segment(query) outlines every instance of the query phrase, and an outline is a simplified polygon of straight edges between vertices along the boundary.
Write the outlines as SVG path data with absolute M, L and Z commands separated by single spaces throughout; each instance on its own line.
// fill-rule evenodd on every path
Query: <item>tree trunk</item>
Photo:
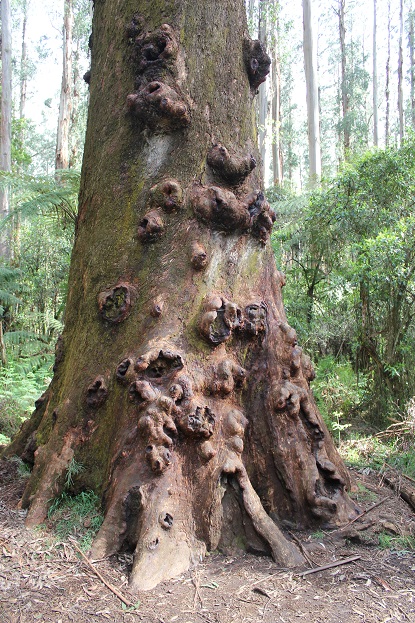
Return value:
M 0 160 L 0 170 L 7 172 L 11 172 L 11 128 L 12 106 L 12 44 L 11 21 L 11 13 L 10 0 L 1 0 L 1 53 L 2 65 L 1 88 L 1 115 Z M 0 257 L 10 259 L 12 254 L 10 232 L 10 228 L 5 228 L 0 235 Z M 9 189 L 6 187 L 0 190 L 0 220 L 4 220 L 9 215 Z
M 281 71 L 279 53 L 279 39 L 280 35 L 279 28 L 279 20 L 278 16 L 279 4 L 278 0 L 273 0 L 273 13 L 275 20 L 275 24 L 273 29 L 271 59 L 272 58 L 271 70 L 272 82 L 272 100 L 271 104 L 272 124 L 272 155 L 273 181 L 274 185 L 282 186 L 283 180 L 283 166 L 280 131 L 281 125 Z
M 398 68 L 398 103 L 399 125 L 399 132 L 400 144 L 402 144 L 404 136 L 404 113 L 403 90 L 403 0 L 400 0 L 400 24 L 399 45 Z
M 6 452 L 34 461 L 34 469 L 22 499 L 29 527 L 44 521 L 51 499 L 62 491 L 67 470 L 74 459 L 86 468 L 74 477 L 73 492 L 91 488 L 102 495 L 105 519 L 92 547 L 91 558 L 107 556 L 126 546 L 136 552 L 130 581 L 134 589 L 146 589 L 189 568 L 208 550 L 236 543 L 270 554 L 284 566 L 302 564 L 302 557 L 275 524 L 283 519 L 293 525 L 338 524 L 356 513 L 345 491 L 349 478 L 317 410 L 308 384 L 313 377 L 312 365 L 297 344 L 295 331 L 287 324 L 280 294 L 284 278 L 276 269 L 269 238 L 274 216 L 261 191 L 254 126 L 254 94 L 269 69 L 269 59 L 260 44 L 247 39 L 244 2 L 232 0 L 181 1 L 158 3 L 126 0 L 122 3 L 96 1 L 94 12 L 90 102 L 75 245 L 72 257 L 65 329 L 58 346 L 54 380 L 29 420 Z
M 374 21 L 373 22 L 373 72 L 372 76 L 373 82 L 373 136 L 374 146 L 378 146 L 378 95 L 377 72 L 377 9 L 376 0 L 373 0 Z
M 309 154 L 309 182 L 312 187 L 318 185 L 321 177 L 320 125 L 318 91 L 317 64 L 317 50 L 313 34 L 312 0 L 303 0 L 303 44 L 306 87 L 307 111 Z
M 385 99 L 386 103 L 385 116 L 385 146 L 388 147 L 389 145 L 390 123 L 390 69 L 391 47 L 391 21 L 390 0 L 388 0 L 388 24 L 387 28 L 388 34 L 387 57 L 386 66 L 386 72 Z
M 350 97 L 347 82 L 347 78 L 346 74 L 347 70 L 346 40 L 345 17 L 345 0 L 338 0 L 339 35 L 340 41 L 341 65 L 341 98 L 342 108 L 343 130 L 343 140 L 344 156 L 346 160 L 350 150 L 350 134 L 349 121 Z
M 267 124 L 268 110 L 268 98 L 267 83 L 263 82 L 259 87 L 258 100 L 259 149 L 260 151 L 262 166 L 264 166 L 266 155 Z M 262 44 L 266 46 L 267 40 L 268 23 L 267 14 L 267 4 L 266 0 L 260 0 L 259 7 L 259 39 Z
M 411 124 L 413 129 L 415 129 L 415 43 L 414 20 L 414 15 L 411 4 L 409 16 L 409 30 L 408 37 L 410 60 L 410 86 L 411 108 Z
M 27 42 L 26 38 L 27 22 L 28 11 L 27 0 L 23 0 L 22 11 L 23 9 L 22 36 L 21 58 L 20 71 L 20 91 L 19 114 L 20 120 L 24 119 L 25 114 L 27 91 Z M 24 139 L 24 135 L 22 130 L 21 138 L 22 144 Z
M 63 39 L 63 67 L 60 100 L 55 161 L 55 170 L 67 169 L 69 166 L 69 129 L 71 117 L 72 103 L 72 56 L 73 34 L 73 0 L 64 0 L 64 16 Z

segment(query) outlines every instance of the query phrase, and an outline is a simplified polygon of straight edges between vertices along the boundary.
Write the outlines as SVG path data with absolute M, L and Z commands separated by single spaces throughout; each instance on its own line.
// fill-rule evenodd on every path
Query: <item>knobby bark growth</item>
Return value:
M 73 459 L 85 467 L 73 479 L 73 492 L 91 488 L 101 493 L 106 517 L 90 552 L 95 560 L 129 547 L 136 552 L 130 581 L 135 589 L 146 589 L 187 569 L 211 549 L 239 544 L 258 552 L 268 552 L 285 567 L 302 564 L 302 556 L 276 525 L 285 521 L 292 527 L 345 522 L 355 511 L 345 492 L 349 478 L 316 408 L 309 386 L 314 374 L 310 361 L 298 345 L 295 331 L 287 324 L 280 293 L 285 279 L 276 269 L 269 238 L 275 216 L 260 188 L 254 122 L 254 97 L 269 69 L 270 60 L 260 43 L 248 39 L 243 1 L 225 0 L 148 2 L 140 0 L 117 3 L 100 0 L 94 6 L 90 104 L 75 246 L 72 259 L 65 330 L 58 344 L 54 378 L 48 391 L 37 403 L 36 410 L 7 451 L 35 464 L 21 503 L 30 526 L 43 522 L 52 498 L 59 494 Z

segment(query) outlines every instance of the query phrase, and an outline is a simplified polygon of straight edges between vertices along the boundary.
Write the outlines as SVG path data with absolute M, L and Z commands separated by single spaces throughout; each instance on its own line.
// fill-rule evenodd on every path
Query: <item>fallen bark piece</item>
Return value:
M 360 555 L 356 555 L 348 558 L 339 560 L 332 563 L 308 570 L 299 574 L 302 578 L 303 577 L 310 574 L 319 572 L 333 568 L 343 565 L 348 564 L 360 559 L 361 557 Z

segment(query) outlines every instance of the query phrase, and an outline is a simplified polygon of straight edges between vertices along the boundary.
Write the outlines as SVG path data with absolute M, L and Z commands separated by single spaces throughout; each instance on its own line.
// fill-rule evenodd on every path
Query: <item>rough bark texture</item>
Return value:
M 275 524 L 282 520 L 292 526 L 342 523 L 356 512 L 345 492 L 349 479 L 317 410 L 308 386 L 314 372 L 285 317 L 281 297 L 284 276 L 276 270 L 269 238 L 274 216 L 260 189 L 254 125 L 254 94 L 269 68 L 269 59 L 258 43 L 247 40 L 244 2 L 207 0 L 196 5 L 193 0 L 116 2 L 96 1 L 92 42 L 91 95 L 80 198 L 78 225 L 71 269 L 65 331 L 58 344 L 54 380 L 8 451 L 35 463 L 21 505 L 29 508 L 27 523 L 33 525 L 43 521 L 52 497 L 61 491 L 68 466 L 74 458 L 86 468 L 74 478 L 74 492 L 92 488 L 102 494 L 106 518 L 92 548 L 92 558 L 100 558 L 128 546 L 136 551 L 131 582 L 136 589 L 148 588 L 187 569 L 208 551 L 229 544 L 269 553 L 286 567 L 301 564 L 303 558 Z

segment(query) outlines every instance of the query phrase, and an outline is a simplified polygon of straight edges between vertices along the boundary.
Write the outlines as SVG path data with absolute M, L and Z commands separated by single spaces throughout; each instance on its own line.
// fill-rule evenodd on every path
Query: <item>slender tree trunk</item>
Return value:
M 376 0 L 373 0 L 374 21 L 373 22 L 373 72 L 372 76 L 373 82 L 373 137 L 374 145 L 378 147 L 378 94 L 377 61 L 377 7 Z
M 282 275 L 277 271 L 269 239 L 274 215 L 260 190 L 261 173 L 255 166 L 258 155 L 254 125 L 254 96 L 271 62 L 260 43 L 247 39 L 244 1 L 178 0 L 161 4 L 140 0 L 120 2 L 95 2 L 90 101 L 75 245 L 72 256 L 65 329 L 58 346 L 53 383 L 7 451 L 35 464 L 21 503 L 29 526 L 43 521 L 52 498 L 61 492 L 72 459 L 86 467 L 74 478 L 72 492 L 93 488 L 102 495 L 105 519 L 91 550 L 91 558 L 102 558 L 126 546 L 136 552 L 130 581 L 134 590 L 148 588 L 187 569 L 209 549 L 243 542 L 258 551 L 269 552 L 284 566 L 300 565 L 304 559 L 276 525 L 282 518 L 302 526 L 347 521 L 356 511 L 346 494 L 348 476 L 315 405 L 309 384 L 314 375 L 311 364 L 298 345 L 295 332 L 287 323 L 281 299 Z
M 403 90 L 403 0 L 400 0 L 400 14 L 399 21 L 400 25 L 399 38 L 399 46 L 398 69 L 398 103 L 399 125 L 399 135 L 400 143 L 401 145 L 404 137 L 404 113 Z
M 309 152 L 309 182 L 312 187 L 318 185 L 321 177 L 320 124 L 318 93 L 317 62 L 317 49 L 313 34 L 313 23 L 312 0 L 303 0 L 303 42 L 304 60 L 306 84 L 308 132 Z
M 387 36 L 388 40 L 387 49 L 386 72 L 385 97 L 386 104 L 385 119 L 385 146 L 388 147 L 389 145 L 390 127 L 390 70 L 391 48 L 391 21 L 390 0 L 388 0 L 388 19 Z
M 415 129 L 415 43 L 414 20 L 414 15 L 411 4 L 409 16 L 409 31 L 408 38 L 410 58 L 410 86 L 411 108 L 411 120 L 412 128 Z
M 20 91 L 19 114 L 21 120 L 25 119 L 25 114 L 27 91 L 27 44 L 26 33 L 27 27 L 28 7 L 27 0 L 23 0 L 23 4 L 22 9 L 23 13 L 22 32 L 21 60 L 20 67 Z M 21 137 L 22 143 L 24 139 L 23 133 Z
M 267 82 L 263 82 L 259 88 L 258 104 L 259 146 L 262 164 L 264 166 L 266 155 L 267 127 L 268 109 L 268 89 Z M 259 39 L 265 46 L 267 42 L 268 28 L 267 5 L 267 0 L 260 0 L 259 9 Z
M 272 54 L 272 81 L 273 85 L 272 106 L 272 138 L 273 136 L 272 147 L 273 179 L 275 185 L 281 186 L 283 182 L 283 164 L 281 146 L 280 130 L 281 126 L 281 72 L 277 46 L 274 46 Z
M 0 160 L 0 170 L 7 172 L 11 172 L 11 129 L 12 107 L 12 48 L 11 15 L 10 0 L 1 0 L 1 48 L 2 70 L 1 83 L 2 87 L 1 96 L 1 115 Z M 12 253 L 10 233 L 10 229 L 6 228 L 0 235 L 0 257 L 10 259 Z M 3 221 L 9 214 L 9 188 L 4 188 L 0 190 L 0 217 Z
M 64 0 L 64 15 L 63 38 L 63 67 L 61 88 L 59 112 L 56 149 L 55 164 L 56 170 L 67 169 L 69 166 L 69 133 L 72 105 L 72 58 L 73 36 L 73 0 Z
M 281 186 L 283 181 L 283 167 L 280 136 L 281 120 L 281 71 L 279 53 L 279 20 L 278 16 L 279 4 L 278 0 L 273 0 L 273 11 L 275 22 L 273 27 L 272 48 L 271 53 L 272 63 L 271 67 L 272 83 L 272 101 L 271 105 L 272 121 L 272 153 L 273 181 L 275 185 Z
M 344 156 L 346 160 L 350 149 L 350 135 L 349 120 L 350 98 L 347 83 L 347 65 L 346 42 L 345 15 L 345 0 L 338 0 L 339 35 L 340 39 L 341 67 L 341 98 L 342 108 L 343 130 L 343 140 Z
M 78 38 L 76 49 L 74 54 L 73 71 L 73 78 L 72 103 L 71 111 L 70 128 L 74 131 L 70 141 L 70 154 L 69 167 L 72 168 L 77 166 L 79 146 L 78 139 L 75 130 L 79 121 L 79 111 L 80 89 L 80 81 L 81 79 L 79 71 L 80 43 Z

